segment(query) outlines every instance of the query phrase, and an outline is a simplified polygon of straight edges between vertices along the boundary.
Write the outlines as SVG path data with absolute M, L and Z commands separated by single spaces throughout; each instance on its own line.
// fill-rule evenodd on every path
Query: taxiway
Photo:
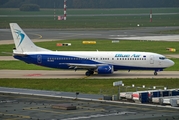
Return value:
M 126 29 L 115 30 L 111 30 L 91 29 L 69 29 L 65 30 L 59 29 L 23 29 L 31 39 L 40 40 L 56 40 L 75 39 L 101 39 L 99 38 L 106 39 L 128 39 L 126 38 L 137 40 L 160 40 L 162 41 L 163 39 L 169 41 L 179 41 L 179 35 L 163 34 L 156 34 L 161 32 L 159 31 L 164 31 L 175 30 L 179 29 L 178 25 L 174 27 L 138 27 Z M 2 42 L 8 43 L 7 42 L 8 39 L 8 41 L 12 43 L 12 36 L 10 30 L 11 29 L 0 29 L 0 44 L 2 40 L 7 40 Z M 167 35 L 167 40 L 166 38 Z
M 86 71 L 81 70 L 74 72 L 76 71 L 68 70 L 0 70 L 0 78 L 36 78 L 40 79 L 57 78 L 68 78 L 85 79 L 87 78 L 92 79 L 101 79 L 118 78 L 122 79 L 125 78 L 152 78 L 150 79 L 159 78 L 179 78 L 179 72 L 177 71 L 166 71 L 158 72 L 158 75 L 156 76 L 153 75 L 153 71 L 130 71 L 132 72 L 124 71 L 118 71 L 113 74 L 109 75 L 101 75 L 95 74 L 91 76 L 87 77 L 86 78 L 85 73 Z

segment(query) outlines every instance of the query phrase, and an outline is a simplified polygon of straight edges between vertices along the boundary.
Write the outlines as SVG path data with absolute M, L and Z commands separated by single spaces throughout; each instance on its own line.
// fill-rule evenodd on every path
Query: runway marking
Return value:
M 40 100 L 53 101 L 60 101 L 58 100 L 49 100 L 48 98 L 44 99 L 46 98 L 31 98 L 31 95 L 30 98 L 31 99 Z M 29 97 L 16 96 L 17 99 L 17 97 L 20 98 L 29 98 Z M 14 96 L 4 95 L 0 95 L 1 96 L 13 97 L 14 99 Z M 67 100 L 59 100 L 62 101 L 67 102 Z M 70 100 L 69 99 L 69 101 L 70 101 Z
M 23 75 L 26 76 L 42 76 L 42 74 L 26 74 L 28 75 Z
M 38 39 L 42 39 L 42 35 L 33 33 L 30 34 L 38 36 Z
M 6 120 L 20 120 L 24 118 L 11 118 L 9 119 L 3 119 Z
M 66 113 L 66 111 L 62 112 L 57 112 L 49 110 L 43 110 L 37 109 L 33 108 L 35 109 L 25 109 L 25 110 L 38 111 L 50 113 L 60 114 L 58 113 L 65 114 L 72 114 L 70 113 Z
M 70 35 L 61 37 L 61 39 L 71 38 L 77 36 L 79 35 L 77 35 L 73 34 L 75 35 Z
M 96 108 L 88 107 L 78 106 L 78 108 L 83 109 L 84 108 L 90 110 L 91 110 L 95 111 L 93 110 L 98 111 L 104 111 L 102 112 L 106 111 L 106 110 L 102 108 L 98 108 L 94 107 Z
M 113 106 L 119 108 L 123 108 L 123 107 L 127 108 L 131 108 L 141 110 L 153 110 L 154 106 L 150 106 L 153 108 L 145 108 L 147 107 L 143 108 L 145 107 L 142 108 L 136 105 L 137 106 L 129 106 L 126 104 L 121 104 L 126 106 L 116 106 L 116 104 L 112 105 L 114 104 L 108 104 L 108 106 Z M 157 111 L 166 112 L 170 112 L 174 113 L 178 111 L 176 111 L 171 109 L 169 110 L 165 110 L 161 109 L 163 110 L 155 109 Z M 106 106 L 106 104 L 104 103 L 100 103 L 101 105 Z M 89 104 L 97 104 L 93 102 L 92 102 Z M 158 108 L 157 106 L 156 108 Z M 134 103 L 134 105 L 135 105 L 135 104 Z
M 84 111 L 80 110 L 79 110 L 75 112 L 71 112 L 67 113 L 66 111 L 62 112 L 58 112 L 50 110 L 46 110 L 36 109 L 31 108 L 33 109 L 26 109 L 24 110 L 38 111 L 50 113 L 59 114 L 59 113 L 62 114 L 73 114 L 84 113 L 88 113 L 100 111 L 102 110 L 82 110 Z M 104 112 L 104 111 L 103 110 L 103 112 Z
M 83 116 L 70 118 L 62 119 L 63 120 L 72 120 L 85 119 L 89 119 L 92 118 L 90 119 L 95 118 L 104 117 L 111 116 L 115 116 L 129 114 L 133 114 L 137 112 L 118 112 L 116 113 L 102 114 L 91 115 L 87 116 Z
M 4 119 L 7 120 L 11 120 L 24 119 L 25 118 L 30 119 L 30 116 L 27 116 L 15 114 L 11 114 L 1 113 L 0 111 L 0 114 L 6 116 L 17 117 L 17 116 L 22 118 L 16 118 Z
M 51 106 L 47 106 L 43 105 L 45 106 L 37 106 L 24 108 L 25 109 L 27 110 L 32 109 L 37 109 L 42 108 L 49 107 Z
M 61 34 L 69 34 L 77 36 L 80 35 L 100 35 L 102 34 L 97 34 L 93 33 L 95 34 L 87 33 L 77 33 L 79 34 L 75 33 L 58 33 Z

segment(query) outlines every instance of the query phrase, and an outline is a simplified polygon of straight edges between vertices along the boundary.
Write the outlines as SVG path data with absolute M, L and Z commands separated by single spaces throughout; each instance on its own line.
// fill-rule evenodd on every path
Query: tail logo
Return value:
M 20 46 L 24 39 L 25 35 L 19 30 L 15 29 L 15 33 L 18 35 L 17 38 L 21 37 L 20 40 L 19 45 L 18 43 L 18 48 Z

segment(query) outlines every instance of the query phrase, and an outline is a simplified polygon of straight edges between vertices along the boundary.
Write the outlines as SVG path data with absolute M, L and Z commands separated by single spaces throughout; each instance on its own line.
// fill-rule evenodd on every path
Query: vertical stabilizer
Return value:
M 31 40 L 26 34 L 19 26 L 17 23 L 10 23 L 10 26 L 12 34 L 16 48 L 16 52 L 20 53 L 27 52 L 43 51 L 47 51 L 47 49 L 41 48 L 35 45 Z

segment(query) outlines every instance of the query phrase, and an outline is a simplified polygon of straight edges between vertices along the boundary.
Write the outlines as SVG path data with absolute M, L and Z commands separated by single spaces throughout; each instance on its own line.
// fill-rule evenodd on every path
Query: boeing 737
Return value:
M 125 51 L 89 51 L 91 52 L 83 51 L 53 51 L 43 48 L 36 46 L 19 26 L 18 24 L 14 23 L 10 23 L 10 26 L 13 38 L 15 43 L 15 47 L 13 51 L 13 57 L 15 58 L 23 61 L 30 64 L 34 64 L 47 67 L 61 69 L 75 69 L 73 70 L 84 69 L 88 71 L 84 74 L 87 76 L 93 75 L 95 71 L 98 74 L 111 74 L 115 71 L 122 70 L 152 70 L 154 71 L 154 75 L 157 75 L 157 72 L 174 65 L 173 61 L 168 59 L 164 56 L 156 53 L 148 52 Z

